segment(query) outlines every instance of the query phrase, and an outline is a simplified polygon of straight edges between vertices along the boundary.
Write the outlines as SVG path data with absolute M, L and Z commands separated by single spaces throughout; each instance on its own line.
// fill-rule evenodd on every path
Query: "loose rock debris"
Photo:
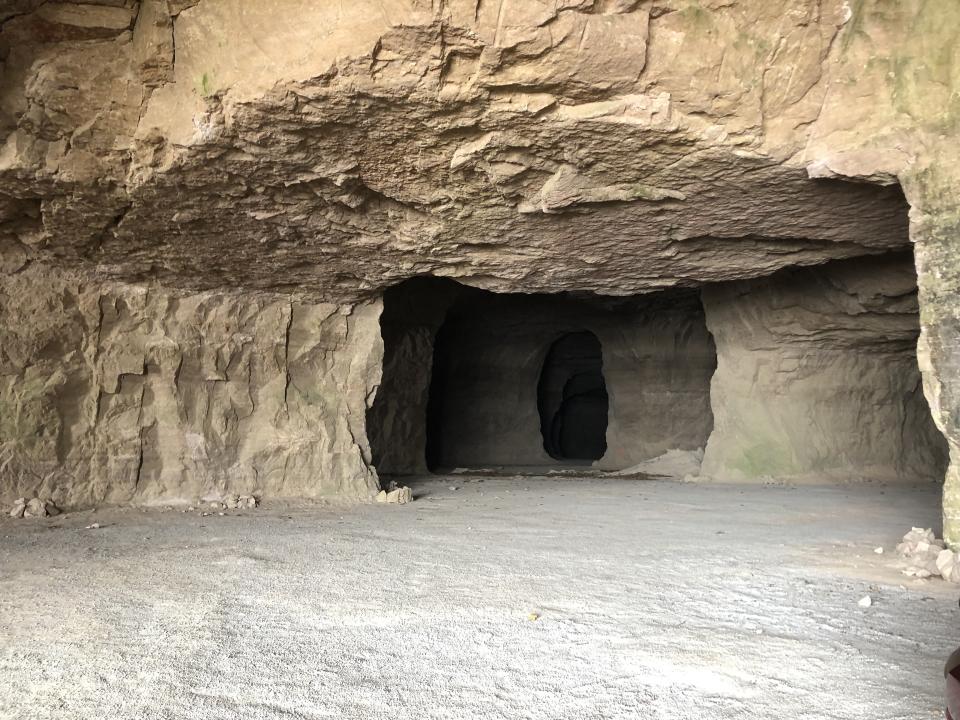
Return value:
M 18 498 L 12 505 L 8 513 L 10 517 L 17 518 L 51 517 L 60 515 L 61 511 L 52 500 L 40 498 Z M 256 509 L 261 502 L 255 495 L 234 495 L 225 497 L 222 501 L 215 501 L 209 502 L 210 512 L 202 512 L 204 516 L 212 514 L 212 511 L 220 511 L 217 515 L 226 515 L 222 511 L 228 509 Z M 196 506 L 192 505 L 181 512 L 193 512 L 200 509 Z M 100 527 L 97 523 L 86 528 L 88 529 Z M 173 510 L 169 506 L 166 510 Z M 141 511 L 146 512 L 146 508 Z
M 398 486 L 395 482 L 391 482 L 387 489 L 380 491 L 375 498 L 378 503 L 405 504 L 413 501 L 412 489 L 407 486 Z
M 224 499 L 223 503 L 220 503 L 218 509 L 255 509 L 260 502 L 254 495 L 233 495 Z
M 44 500 L 40 498 L 19 498 L 14 503 L 9 512 L 10 517 L 18 518 L 45 517 L 59 515 L 60 511 L 52 500 Z
M 209 510 L 200 512 L 202 516 L 208 516 L 216 512 L 218 516 L 225 516 L 224 510 L 232 509 L 254 509 L 259 506 L 260 501 L 255 495 L 228 495 L 219 500 L 213 500 L 208 503 Z M 187 509 L 193 511 L 200 508 L 192 506 Z
M 960 583 L 960 555 L 945 546 L 943 540 L 937 539 L 933 530 L 914 527 L 904 536 L 903 541 L 896 546 L 897 553 L 908 561 L 908 566 L 902 570 L 903 574 L 917 578 L 942 577 L 949 582 Z

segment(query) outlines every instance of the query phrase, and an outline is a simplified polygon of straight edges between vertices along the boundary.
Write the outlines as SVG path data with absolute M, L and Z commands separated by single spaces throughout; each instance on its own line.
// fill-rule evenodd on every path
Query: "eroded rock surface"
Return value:
M 957 254 L 960 7 L 926 2 L 607 0 L 509 2 L 394 0 L 341 3 L 172 0 L 61 3 L 17 0 L 0 10 L 0 253 L 0 448 L 17 461 L 5 467 L 0 494 L 8 499 L 42 490 L 72 503 L 200 491 L 369 492 L 377 486 L 364 424 L 380 374 L 379 302 L 384 290 L 414 275 L 438 275 L 497 292 L 589 291 L 619 296 L 758 279 L 711 319 L 721 360 L 713 401 L 718 431 L 704 461 L 718 475 L 748 463 L 748 477 L 861 463 L 905 474 L 933 467 L 928 443 L 895 451 L 870 444 L 824 465 L 823 448 L 799 447 L 796 432 L 789 451 L 743 455 L 750 417 L 780 418 L 808 381 L 786 373 L 739 380 L 723 359 L 783 342 L 780 368 L 804 369 L 845 333 L 862 339 L 878 310 L 850 288 L 831 289 L 816 309 L 800 298 L 798 321 L 785 310 L 746 329 L 736 305 L 766 306 L 793 291 L 766 280 L 782 269 L 856 258 L 915 247 L 919 280 L 921 370 L 929 403 L 952 456 L 945 493 L 946 540 L 960 542 L 960 258 Z M 903 326 L 877 355 L 897 360 L 867 371 L 897 387 L 916 386 L 907 358 L 914 331 Z M 757 400 L 773 381 L 784 383 L 775 408 L 746 408 L 723 387 L 742 386 Z M 839 412 L 819 429 L 850 439 L 864 419 Z M 402 353 L 423 356 L 429 338 L 416 336 Z M 853 360 L 841 376 L 852 377 L 865 366 Z M 919 397 L 903 406 L 923 415 Z
M 707 287 L 703 294 L 708 326 L 716 342 L 718 362 L 710 393 L 715 425 L 707 445 L 702 474 L 729 481 L 774 478 L 906 479 L 941 477 L 946 467 L 946 444 L 934 425 L 923 392 L 915 354 L 919 328 L 916 285 L 910 255 L 842 261 L 819 268 L 786 271 L 768 278 Z
M 40 495 L 67 507 L 105 502 L 146 501 L 206 495 L 211 492 L 246 494 L 267 489 L 274 495 L 370 497 L 378 487 L 363 429 L 363 412 L 380 375 L 379 305 L 309 304 L 275 296 L 224 293 L 184 294 L 149 286 L 103 286 L 83 277 L 34 265 L 6 279 L 0 290 L 0 432 L 4 498 Z
M 785 165 L 786 146 L 770 153 L 766 115 L 781 113 L 799 123 L 812 123 L 824 95 L 822 62 L 848 11 L 839 3 L 827 10 L 796 1 L 787 14 L 744 2 L 725 8 L 583 1 L 571 3 L 467 3 L 350 3 L 350 8 L 305 2 L 279 9 L 263 3 L 200 2 L 188 8 L 147 1 L 138 9 L 53 3 L 7 21 L 2 32 L 11 44 L 2 114 L 10 131 L 0 167 L 0 190 L 17 203 L 8 242 L 19 255 L 93 264 L 104 277 L 125 281 L 151 279 L 193 288 L 237 287 L 309 293 L 323 301 L 349 302 L 415 274 L 449 275 L 494 290 L 555 291 L 569 286 L 621 294 L 676 285 L 767 274 L 781 267 L 890 249 L 906 244 L 904 204 L 896 189 L 809 180 L 800 164 Z M 790 137 L 790 153 L 802 149 L 804 134 Z M 769 47 L 769 34 L 779 35 L 778 48 Z

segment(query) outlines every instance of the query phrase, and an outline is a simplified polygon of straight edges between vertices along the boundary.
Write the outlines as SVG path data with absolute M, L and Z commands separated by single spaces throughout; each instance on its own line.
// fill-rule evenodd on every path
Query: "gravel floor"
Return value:
M 273 506 L 209 517 L 175 511 L 108 510 L 41 520 L 0 520 L 0 718 L 578 718 L 941 718 L 942 662 L 959 642 L 957 588 L 939 581 L 913 581 L 901 575 L 891 548 L 910 525 L 937 525 L 938 492 L 935 488 L 714 486 L 618 479 L 479 478 L 460 476 L 415 482 L 418 501 L 408 506 Z M 856 602 L 868 593 L 874 603 L 864 610 Z

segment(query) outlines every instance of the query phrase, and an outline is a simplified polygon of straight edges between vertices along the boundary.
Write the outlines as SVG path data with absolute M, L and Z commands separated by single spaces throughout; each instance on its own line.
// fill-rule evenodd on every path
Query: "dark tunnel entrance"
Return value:
M 596 335 L 588 331 L 566 333 L 552 344 L 546 356 L 540 378 L 537 395 L 544 449 L 553 459 L 595 461 L 603 457 L 606 450 L 606 435 L 609 400 L 602 370 L 602 347 Z
M 372 462 L 382 476 L 478 469 L 533 474 L 558 468 L 590 466 L 600 471 L 628 468 L 671 451 L 695 454 L 705 446 L 713 426 L 709 387 L 718 359 L 698 291 L 675 289 L 643 296 L 609 297 L 586 293 L 536 294 L 498 294 L 435 278 L 414 278 L 386 291 L 381 325 L 384 347 L 382 383 L 367 417 Z
M 445 439 L 446 409 L 448 404 L 447 379 L 455 365 L 455 361 L 453 357 L 455 340 L 452 336 L 451 326 L 445 323 L 438 329 L 434 342 L 430 383 L 427 398 L 426 419 L 425 458 L 428 469 L 434 471 L 445 462 Z M 468 382 L 464 376 L 459 382 Z
M 942 477 L 947 452 L 923 395 L 915 353 L 919 324 L 912 257 L 907 253 L 829 263 L 821 267 L 791 269 L 751 280 L 620 297 L 584 293 L 498 294 L 435 278 L 413 278 L 385 291 L 382 317 L 383 379 L 366 417 L 371 459 L 381 477 L 461 470 L 535 474 L 589 465 L 594 470 L 719 477 L 723 479 L 855 477 L 898 478 Z

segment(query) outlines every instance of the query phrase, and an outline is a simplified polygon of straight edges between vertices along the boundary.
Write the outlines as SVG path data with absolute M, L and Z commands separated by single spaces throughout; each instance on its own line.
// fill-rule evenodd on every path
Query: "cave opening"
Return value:
M 589 331 L 578 331 L 565 334 L 552 343 L 546 356 L 538 385 L 537 397 L 544 448 L 550 457 L 562 461 L 594 461 L 602 458 L 606 450 L 606 433 L 609 400 L 603 375 L 602 346 L 596 335 Z
M 622 469 L 672 450 L 695 453 L 703 450 L 713 426 L 709 385 L 718 361 L 697 290 L 672 290 L 646 295 L 617 297 L 588 294 L 499 294 L 433 278 L 416 278 L 386 291 L 381 325 L 384 341 L 383 380 L 367 420 L 374 465 L 382 475 L 409 474 L 458 468 L 486 468 L 528 473 L 554 468 Z
M 458 468 L 532 474 L 563 468 L 678 476 L 692 475 L 730 481 L 941 480 L 947 463 L 945 441 L 934 425 L 924 394 L 916 356 L 919 321 L 915 270 L 911 252 L 891 252 L 781 270 L 765 276 L 620 297 L 581 293 L 536 294 L 496 293 L 433 277 L 409 279 L 385 291 L 381 324 L 384 352 L 382 382 L 366 417 L 372 462 L 381 477 L 444 472 Z

